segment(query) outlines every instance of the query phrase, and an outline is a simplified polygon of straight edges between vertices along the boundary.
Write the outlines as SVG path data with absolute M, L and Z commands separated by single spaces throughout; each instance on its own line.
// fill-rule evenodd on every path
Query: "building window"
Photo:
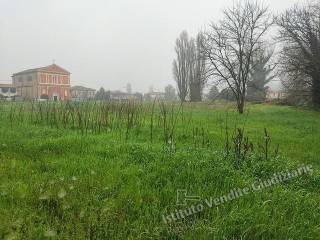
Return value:
M 3 94 L 4 93 L 8 93 L 9 89 L 10 88 L 4 87 L 2 89 Z
M 22 76 L 21 78 L 20 76 L 18 79 L 19 82 L 22 82 L 23 80 Z
M 41 83 L 46 83 L 46 75 L 45 74 L 41 74 Z
M 28 76 L 27 80 L 30 81 L 32 81 L 32 76 Z
M 62 78 L 63 82 L 63 84 L 67 85 L 68 83 L 68 77 L 67 76 L 63 76 L 63 80 Z

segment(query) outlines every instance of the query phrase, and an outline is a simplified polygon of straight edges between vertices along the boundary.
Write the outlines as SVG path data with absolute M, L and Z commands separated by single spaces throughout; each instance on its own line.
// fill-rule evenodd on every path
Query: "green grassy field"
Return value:
M 74 106 L 59 105 L 51 106 L 20 104 L 1 104 L 0 112 L 0 239 L 320 239 L 320 160 L 320 113 L 288 107 L 265 105 L 249 105 L 247 114 L 240 116 L 229 106 L 219 105 L 187 105 L 183 107 L 157 104 L 141 105 L 120 104 L 101 106 L 92 105 Z M 172 215 L 198 204 L 206 204 L 205 199 L 220 198 L 234 189 L 250 187 L 260 179 L 267 180 L 280 172 L 296 170 L 304 164 L 313 166 L 310 174 L 302 174 L 291 179 L 229 201 L 197 211 L 184 218 L 175 220 Z M 185 205 L 177 205 L 177 194 L 178 190 L 186 190 L 188 194 L 200 197 L 201 201 L 187 201 Z

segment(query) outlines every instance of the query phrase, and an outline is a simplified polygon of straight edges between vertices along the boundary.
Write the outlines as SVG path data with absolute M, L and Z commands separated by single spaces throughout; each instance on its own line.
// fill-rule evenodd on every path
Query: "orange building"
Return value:
M 12 75 L 13 85 L 16 89 L 18 96 L 25 100 L 31 100 L 44 99 L 58 101 L 66 101 L 71 99 L 70 90 L 70 73 L 66 70 L 55 64 L 49 66 L 40 68 L 26 70 L 21 72 L 16 73 Z

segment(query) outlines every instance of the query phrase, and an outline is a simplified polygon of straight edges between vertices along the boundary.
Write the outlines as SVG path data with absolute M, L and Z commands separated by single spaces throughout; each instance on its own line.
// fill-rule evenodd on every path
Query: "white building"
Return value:
M 8 100 L 12 100 L 13 99 L 17 96 L 17 92 L 15 87 L 11 84 L 0 84 L 0 98 L 4 98 Z
M 273 100 L 282 99 L 286 98 L 286 94 L 285 92 L 280 90 L 276 91 L 270 90 L 270 88 L 267 92 L 267 100 Z

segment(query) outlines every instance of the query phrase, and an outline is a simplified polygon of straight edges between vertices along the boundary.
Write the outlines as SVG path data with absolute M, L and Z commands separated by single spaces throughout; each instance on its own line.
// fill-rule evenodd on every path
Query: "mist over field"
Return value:
M 232 4 L 232 0 L 223 1 L 199 0 L 201 1 L 179 0 L 171 1 L 167 0 L 161 1 L 140 0 L 136 1 L 123 0 L 115 1 L 96 0 L 92 2 L 81 0 L 56 1 L 40 0 L 0 0 L 0 39 L 1 43 L 0 48 L 1 55 L 0 62 L 0 82 L 9 82 L 13 73 L 26 69 L 49 65 L 54 60 L 59 65 L 63 66 L 71 71 L 74 85 L 85 85 L 97 89 L 102 86 L 107 89 L 114 90 L 118 89 L 123 90 L 129 81 L 133 86 L 135 91 L 147 92 L 151 86 L 158 90 L 162 90 L 168 84 L 174 81 L 171 72 L 171 66 L 174 55 L 174 43 L 177 36 L 183 29 L 195 34 L 213 20 L 218 19 L 221 15 L 221 9 Z M 269 0 L 265 1 L 276 13 L 293 4 L 290 0 L 281 1 Z
M 320 140 L 320 1 L 232 0 L 217 1 L 209 0 L 116 0 L 54 0 L 0 0 L 0 240 L 66 239 L 114 240 L 123 239 L 169 239 L 247 240 L 258 239 L 320 239 Z

